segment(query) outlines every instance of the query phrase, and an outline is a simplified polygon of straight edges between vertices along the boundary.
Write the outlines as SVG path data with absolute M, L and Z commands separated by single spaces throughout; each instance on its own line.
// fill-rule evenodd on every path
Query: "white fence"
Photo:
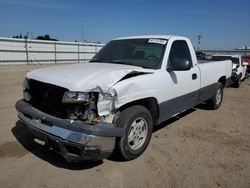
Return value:
M 84 62 L 88 61 L 104 46 L 103 44 L 89 43 L 68 42 L 54 41 L 47 41 L 28 39 L 20 39 L 6 38 L 0 37 L 0 64 L 32 64 L 55 63 L 71 63 Z

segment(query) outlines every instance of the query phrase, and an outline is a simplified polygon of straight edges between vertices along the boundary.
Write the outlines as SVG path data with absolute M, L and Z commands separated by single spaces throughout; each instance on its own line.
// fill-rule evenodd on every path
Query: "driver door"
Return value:
M 200 74 L 198 66 L 193 64 L 191 56 L 188 45 L 187 45 L 186 41 L 182 40 L 178 40 L 173 42 L 171 47 L 170 54 L 168 60 L 167 66 L 171 68 L 171 70 L 166 70 L 166 94 L 170 98 L 164 104 L 162 112 L 164 116 L 168 118 L 187 109 L 191 108 L 197 104 L 199 96 L 200 78 Z M 188 61 L 192 63 L 192 67 L 188 70 L 179 70 L 175 69 L 177 63 Z

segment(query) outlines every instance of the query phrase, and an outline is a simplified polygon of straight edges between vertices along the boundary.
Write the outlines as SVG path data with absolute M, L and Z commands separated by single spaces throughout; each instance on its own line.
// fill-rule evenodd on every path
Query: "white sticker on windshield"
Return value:
M 155 39 L 151 38 L 153 39 L 149 39 L 148 43 L 155 43 L 165 45 L 167 41 L 168 40 L 160 39 Z

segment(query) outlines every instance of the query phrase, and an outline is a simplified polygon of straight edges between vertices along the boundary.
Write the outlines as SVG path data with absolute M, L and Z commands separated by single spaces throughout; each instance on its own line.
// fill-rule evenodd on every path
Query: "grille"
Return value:
M 62 99 L 64 94 L 68 90 L 62 87 L 56 86 L 51 84 L 45 83 L 31 79 L 30 81 L 29 79 L 29 88 L 30 86 L 29 92 L 31 96 L 31 100 L 30 102 L 32 106 L 48 114 L 61 118 L 67 118 L 66 107 L 66 105 L 62 103 Z

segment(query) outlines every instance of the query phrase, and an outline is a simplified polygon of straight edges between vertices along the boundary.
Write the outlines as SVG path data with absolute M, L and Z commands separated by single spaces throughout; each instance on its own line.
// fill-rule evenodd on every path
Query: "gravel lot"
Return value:
M 250 187 L 250 79 L 244 81 L 239 89 L 233 88 L 228 88 L 224 90 L 224 100 L 220 109 L 215 111 L 205 110 L 200 107 L 189 111 L 177 118 L 172 119 L 157 127 L 154 132 L 149 146 L 145 153 L 137 159 L 129 162 L 120 162 L 109 159 L 93 163 L 67 163 L 62 157 L 42 146 L 32 140 L 29 133 L 22 124 L 18 121 L 14 106 L 16 101 L 22 97 L 22 83 L 26 72 L 35 68 L 42 67 L 38 65 L 19 65 L 17 66 L 0 66 L 0 170 L 0 187 L 79 187 L 204 187 Z

